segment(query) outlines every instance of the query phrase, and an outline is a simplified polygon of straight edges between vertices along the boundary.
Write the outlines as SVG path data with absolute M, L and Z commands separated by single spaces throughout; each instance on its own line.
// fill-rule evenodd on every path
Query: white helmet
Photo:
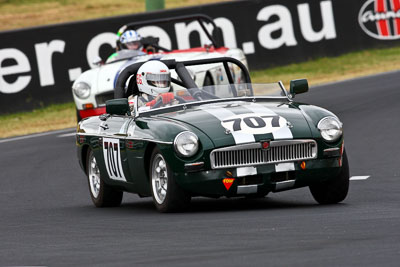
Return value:
M 120 38 L 120 41 L 123 46 L 125 46 L 125 48 L 133 50 L 138 50 L 142 46 L 140 40 L 142 39 L 141 37 L 136 31 L 132 30 L 128 30 L 123 33 Z
M 156 60 L 152 60 L 145 63 L 138 69 L 137 76 L 137 83 L 139 91 L 153 96 L 158 96 L 159 94 L 168 92 L 170 89 L 171 78 L 169 69 L 164 63 Z

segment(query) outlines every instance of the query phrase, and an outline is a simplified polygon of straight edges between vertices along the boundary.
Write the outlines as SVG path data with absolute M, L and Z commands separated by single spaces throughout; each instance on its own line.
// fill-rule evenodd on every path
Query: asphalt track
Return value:
M 324 266 L 399 266 L 400 256 L 400 189 L 399 184 L 400 168 L 399 143 L 400 121 L 400 71 L 312 88 L 309 93 L 297 96 L 295 100 L 323 106 L 335 112 L 344 122 L 346 149 L 349 157 L 351 176 L 365 176 L 352 181 L 348 197 L 342 204 L 323 206 L 317 205 L 307 188 L 274 194 L 260 200 L 195 198 L 189 211 L 182 214 L 160 214 L 154 208 L 150 198 L 141 199 L 132 194 L 125 194 L 122 207 L 97 209 L 91 203 L 85 178 L 77 163 L 74 140 L 70 130 L 20 139 L 0 140 L 0 266 L 18 265 L 77 266 L 101 265 L 112 266 L 142 265 L 151 266 Z

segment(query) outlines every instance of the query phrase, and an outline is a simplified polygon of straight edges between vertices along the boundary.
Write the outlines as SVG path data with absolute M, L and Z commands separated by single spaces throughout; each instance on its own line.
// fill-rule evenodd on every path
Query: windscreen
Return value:
M 133 50 L 123 49 L 125 50 L 121 50 L 113 54 L 106 60 L 106 64 L 107 64 L 118 61 L 123 60 L 129 59 L 134 57 L 146 55 L 147 54 L 143 52 L 138 50 Z
M 188 103 L 203 102 L 212 101 L 217 102 L 221 100 L 229 99 L 233 101 L 251 97 L 276 98 L 287 98 L 287 92 L 280 83 L 270 83 L 266 84 L 230 84 L 207 86 L 199 88 L 188 89 L 178 86 L 172 85 L 170 92 L 157 95 L 158 96 L 142 95 L 137 97 L 137 106 L 139 112 L 145 112 L 151 110 Z

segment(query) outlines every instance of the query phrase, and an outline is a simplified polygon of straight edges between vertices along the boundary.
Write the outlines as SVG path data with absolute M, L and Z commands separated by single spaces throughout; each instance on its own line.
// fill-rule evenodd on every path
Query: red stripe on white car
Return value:
M 101 115 L 106 113 L 106 107 L 100 107 L 96 108 L 83 110 L 79 110 L 79 113 L 82 119 L 88 117 Z

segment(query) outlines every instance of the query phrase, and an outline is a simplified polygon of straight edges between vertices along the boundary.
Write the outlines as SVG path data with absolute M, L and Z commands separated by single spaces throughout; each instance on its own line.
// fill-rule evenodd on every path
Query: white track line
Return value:
M 71 132 L 73 133 L 69 133 L 58 135 L 57 137 L 61 138 L 66 137 L 75 136 L 76 134 L 76 132 Z
M 371 176 L 353 176 L 349 179 L 353 181 L 356 180 L 365 180 L 369 178 Z
M 4 143 L 8 142 L 21 140 L 28 139 L 36 137 L 40 137 L 48 135 L 59 134 L 69 132 L 73 130 L 74 129 L 68 128 L 70 129 L 66 129 L 53 131 L 48 132 L 40 133 L 29 135 L 22 136 L 10 138 L 0 140 L 0 143 Z

